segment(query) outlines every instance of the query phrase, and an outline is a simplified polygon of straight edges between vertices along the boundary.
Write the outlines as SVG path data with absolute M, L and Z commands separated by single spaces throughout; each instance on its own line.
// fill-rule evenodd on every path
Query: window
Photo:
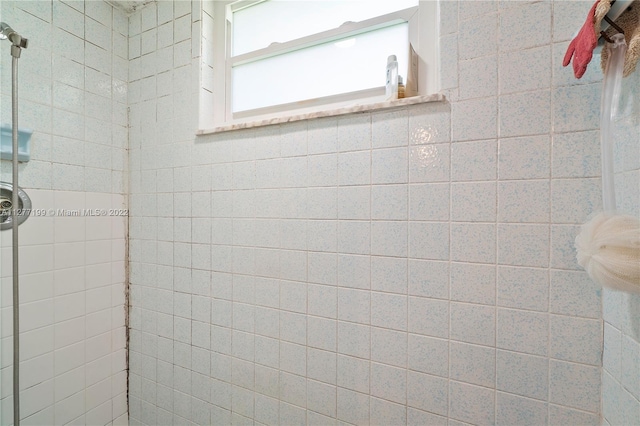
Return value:
M 400 74 L 406 83 L 410 45 L 418 52 L 419 64 L 417 83 L 420 96 L 436 92 L 437 70 L 436 62 L 437 44 L 437 2 L 413 0 L 243 0 L 238 1 L 214 1 L 208 6 L 214 18 L 209 26 L 203 25 L 203 41 L 210 40 L 212 74 L 203 73 L 203 78 L 212 77 L 213 83 L 202 82 L 213 94 L 213 124 L 217 126 L 280 116 L 304 113 L 356 104 L 379 102 L 383 99 L 387 56 L 397 55 Z

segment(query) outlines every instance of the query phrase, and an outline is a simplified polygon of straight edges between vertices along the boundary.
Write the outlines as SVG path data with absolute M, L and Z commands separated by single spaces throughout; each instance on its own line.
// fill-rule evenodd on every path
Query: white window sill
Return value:
M 197 136 L 226 132 L 236 130 L 260 127 L 279 124 L 311 119 L 336 116 L 393 108 L 423 103 L 436 102 L 440 102 L 446 100 L 444 95 L 440 93 L 424 96 L 418 96 L 391 101 L 387 101 L 363 104 L 321 111 L 306 113 L 295 115 L 284 115 L 263 120 L 249 121 L 240 121 L 233 123 L 208 129 L 199 129 L 196 133 Z

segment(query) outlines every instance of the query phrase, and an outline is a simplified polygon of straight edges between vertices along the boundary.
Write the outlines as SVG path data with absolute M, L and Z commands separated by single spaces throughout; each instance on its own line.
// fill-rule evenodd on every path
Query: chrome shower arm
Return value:
M 14 30 L 7 24 L 3 22 L 0 22 L 0 39 L 8 39 L 13 45 L 19 48 L 28 48 L 28 39 L 24 38 Z

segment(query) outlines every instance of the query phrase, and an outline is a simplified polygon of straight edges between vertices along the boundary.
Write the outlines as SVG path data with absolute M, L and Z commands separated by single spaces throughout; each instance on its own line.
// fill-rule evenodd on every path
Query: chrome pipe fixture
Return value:
M 7 39 L 15 46 L 22 48 L 28 48 L 28 39 L 24 38 L 21 36 L 7 24 L 3 22 L 0 22 L 0 39 Z
M 0 39 L 7 39 L 11 42 L 12 70 L 12 176 L 11 199 L 6 198 L 0 199 L 0 206 L 5 211 L 10 209 L 10 214 L 6 216 L 4 221 L 10 220 L 12 224 L 12 267 L 13 283 L 12 287 L 13 299 L 13 383 L 13 426 L 20 426 L 20 370 L 19 365 L 20 361 L 19 310 L 19 251 L 18 224 L 25 218 L 19 214 L 21 206 L 25 207 L 24 199 L 21 201 L 19 194 L 21 190 L 18 185 L 18 62 L 22 49 L 28 47 L 28 39 L 22 37 L 6 23 L 0 21 Z
M 14 219 L 17 218 L 17 225 L 20 225 L 29 218 L 32 208 L 32 203 L 30 198 L 24 190 L 20 189 L 18 191 L 18 201 L 19 205 L 17 211 L 17 216 L 14 217 L 12 213 L 13 209 L 13 187 L 11 183 L 5 182 L 0 182 L 0 231 L 10 229 L 15 225 Z

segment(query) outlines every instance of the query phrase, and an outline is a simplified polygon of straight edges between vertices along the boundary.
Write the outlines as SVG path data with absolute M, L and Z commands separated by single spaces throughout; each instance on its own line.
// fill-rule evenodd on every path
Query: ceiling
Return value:
M 154 2 L 156 0 L 131 0 L 127 1 L 121 0 L 107 0 L 107 2 L 120 9 L 128 13 L 132 13 L 137 10 L 145 6 L 146 4 Z

